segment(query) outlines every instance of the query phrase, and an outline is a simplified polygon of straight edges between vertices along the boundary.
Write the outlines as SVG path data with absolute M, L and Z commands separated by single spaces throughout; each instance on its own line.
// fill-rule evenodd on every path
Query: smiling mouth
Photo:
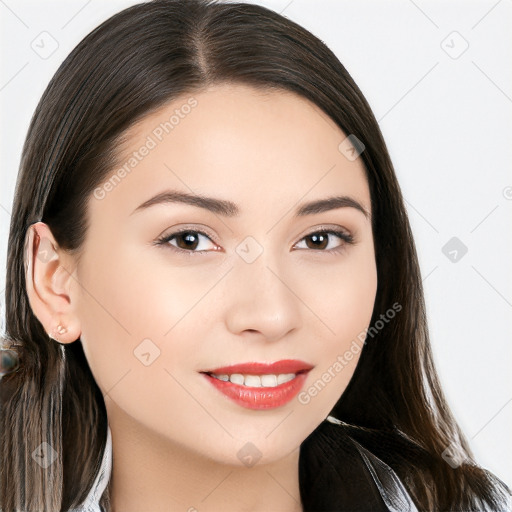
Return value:
M 308 374 L 313 366 L 302 361 L 294 360 L 283 360 L 272 363 L 252 362 L 232 365 L 200 372 L 213 387 L 231 401 L 245 408 L 258 410 L 278 408 L 288 403 L 297 395 L 304 384 Z
M 218 380 L 248 387 L 257 388 L 274 388 L 282 384 L 284 384 L 294 379 L 298 375 L 306 372 L 310 370 L 301 370 L 295 373 L 263 374 L 259 375 L 235 373 L 230 374 L 220 373 L 219 374 L 208 372 L 205 373 Z

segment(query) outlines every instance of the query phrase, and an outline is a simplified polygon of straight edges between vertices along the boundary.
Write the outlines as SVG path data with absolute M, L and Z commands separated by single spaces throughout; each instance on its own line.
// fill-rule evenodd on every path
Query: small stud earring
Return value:
M 67 328 L 59 324 L 56 329 L 56 332 L 60 335 L 67 333 Z
M 63 334 L 67 333 L 67 328 L 60 324 L 52 331 L 59 335 L 63 335 Z M 58 342 L 58 340 L 51 335 L 53 334 L 48 334 L 49 338 L 53 340 Z

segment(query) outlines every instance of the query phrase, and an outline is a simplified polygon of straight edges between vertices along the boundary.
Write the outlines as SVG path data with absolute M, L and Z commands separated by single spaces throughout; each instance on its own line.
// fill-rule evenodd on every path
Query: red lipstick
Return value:
M 299 392 L 303 385 L 309 371 L 314 367 L 310 364 L 297 360 L 283 360 L 272 363 L 251 362 L 227 366 L 201 372 L 214 387 L 230 399 L 244 407 L 257 410 L 277 408 L 291 401 Z

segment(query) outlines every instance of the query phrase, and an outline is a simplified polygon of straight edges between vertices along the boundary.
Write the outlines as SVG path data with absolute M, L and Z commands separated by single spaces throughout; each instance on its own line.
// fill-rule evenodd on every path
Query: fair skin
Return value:
M 295 358 L 313 365 L 302 390 L 310 389 L 349 347 L 370 322 L 377 286 L 377 278 L 371 222 L 358 208 L 345 207 L 294 217 L 295 208 L 309 201 L 344 195 L 355 199 L 371 215 L 370 197 L 361 157 L 351 161 L 337 148 L 346 136 L 317 106 L 290 92 L 263 92 L 244 85 L 222 84 L 202 92 L 184 95 L 132 126 L 120 151 L 120 167 L 147 141 L 147 137 L 193 95 L 198 104 L 161 139 L 137 165 L 100 199 L 90 196 L 88 213 L 90 225 L 80 259 L 60 249 L 47 225 L 37 222 L 29 232 L 27 288 L 32 309 L 45 328 L 61 343 L 81 342 L 95 379 L 104 395 L 113 442 L 113 510 L 117 512 L 149 511 L 301 511 L 298 475 L 299 448 L 303 440 L 325 419 L 345 389 L 360 357 L 356 355 L 306 404 L 296 398 L 282 406 L 266 410 L 250 410 L 223 396 L 199 371 L 249 361 L 270 362 Z M 158 204 L 133 212 L 141 204 L 167 188 L 235 202 L 241 213 L 230 217 L 188 204 L 176 203 Z M 196 233 L 196 245 L 187 245 L 179 236 L 158 247 L 154 241 L 183 227 L 207 232 L 208 237 Z M 309 235 L 334 228 L 354 235 L 353 245 L 332 234 L 316 246 Z M 243 446 L 256 447 L 262 457 L 250 468 L 236 455 Z M 250 236 L 263 248 L 261 254 L 249 264 L 236 249 L 258 250 L 243 241 Z M 140 343 L 151 359 L 147 366 L 137 356 Z M 68 329 L 63 335 L 53 331 L 59 323 Z M 46 257 L 36 257 L 44 247 Z

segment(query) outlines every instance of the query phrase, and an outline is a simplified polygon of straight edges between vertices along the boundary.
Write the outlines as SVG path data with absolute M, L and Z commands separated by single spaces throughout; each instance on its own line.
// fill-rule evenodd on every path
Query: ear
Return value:
M 64 250 L 59 248 L 47 224 L 39 221 L 29 226 L 25 240 L 25 267 L 26 287 L 30 305 L 35 316 L 39 320 L 50 337 L 61 343 L 72 343 L 80 337 L 81 329 L 79 320 L 75 313 L 74 306 L 71 300 L 71 287 L 77 283 L 76 278 L 72 275 L 74 262 L 72 258 Z

